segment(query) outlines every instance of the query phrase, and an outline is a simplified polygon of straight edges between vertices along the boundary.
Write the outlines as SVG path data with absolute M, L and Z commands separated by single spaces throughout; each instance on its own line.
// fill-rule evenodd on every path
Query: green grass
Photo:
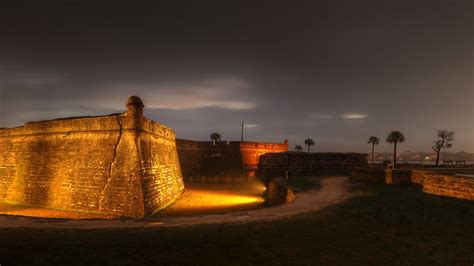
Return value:
M 270 265 L 294 264 L 301 265 L 474 265 L 474 202 L 438 197 L 425 194 L 415 188 L 377 185 L 359 187 L 354 198 L 319 211 L 277 221 L 269 222 L 198 226 L 183 228 L 76 230 L 4 229 L 0 231 L 0 261 L 1 265 L 20 264 L 75 264 L 79 265 L 112 264 L 150 264 L 253 265 L 257 264 Z

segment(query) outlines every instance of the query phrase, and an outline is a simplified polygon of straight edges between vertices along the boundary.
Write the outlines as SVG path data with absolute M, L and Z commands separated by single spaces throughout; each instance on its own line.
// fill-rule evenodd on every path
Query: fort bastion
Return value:
M 184 190 L 182 175 L 178 158 L 174 130 L 143 117 L 144 106 L 139 97 L 131 96 L 127 103 L 127 112 L 95 117 L 78 117 L 28 123 L 19 127 L 0 130 L 0 201 L 15 204 L 38 206 L 56 209 L 90 212 L 115 216 L 142 217 L 149 215 L 167 206 L 176 200 Z

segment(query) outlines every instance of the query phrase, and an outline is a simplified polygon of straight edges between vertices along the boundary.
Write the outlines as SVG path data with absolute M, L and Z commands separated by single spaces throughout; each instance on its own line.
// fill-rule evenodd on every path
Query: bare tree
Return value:
M 214 143 L 215 145 L 216 143 L 217 142 L 221 141 L 221 135 L 217 133 L 212 133 L 210 136 L 211 139 Z
M 397 144 L 405 141 L 405 138 L 403 134 L 399 131 L 391 131 L 386 140 L 389 143 L 394 144 L 394 148 L 393 157 L 394 166 L 396 169 L 396 165 L 397 161 L 396 162 L 397 156 Z
M 295 148 L 296 151 L 301 152 L 303 149 L 303 147 L 299 145 L 296 145 Z
M 368 144 L 372 144 L 372 152 L 371 156 L 372 160 L 372 164 L 374 164 L 374 146 L 378 144 L 379 144 L 380 140 L 379 138 L 375 136 L 371 136 L 368 141 Z
M 306 139 L 304 143 L 308 146 L 308 154 L 310 151 L 310 147 L 315 145 L 315 144 L 314 140 L 313 140 L 309 138 L 307 139 Z
M 432 147 L 433 151 L 437 152 L 436 153 L 436 167 L 437 165 L 438 167 L 439 163 L 440 152 L 442 148 L 448 149 L 453 146 L 451 142 L 454 141 L 454 131 L 443 130 L 439 130 L 437 135 L 437 139 L 434 141 L 434 145 Z

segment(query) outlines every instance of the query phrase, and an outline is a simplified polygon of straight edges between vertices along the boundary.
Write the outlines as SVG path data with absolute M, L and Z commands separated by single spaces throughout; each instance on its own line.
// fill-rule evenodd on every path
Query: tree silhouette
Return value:
M 374 146 L 380 142 L 379 138 L 375 136 L 371 136 L 370 138 L 369 136 L 368 144 L 372 144 L 372 164 L 374 164 Z
M 397 131 L 391 131 L 386 140 L 389 143 L 394 144 L 394 154 L 393 156 L 394 166 L 396 169 L 396 163 L 397 156 L 396 158 L 397 144 L 400 143 L 401 143 L 405 141 L 405 137 L 404 136 L 401 132 Z
M 309 139 L 306 139 L 304 143 L 308 146 L 308 154 L 310 151 L 310 147 L 315 145 L 315 143 L 312 139 L 308 138 Z
M 433 144 L 432 148 L 436 153 L 436 166 L 440 165 L 439 164 L 439 157 L 441 149 L 446 148 L 444 149 L 448 149 L 453 146 L 451 142 L 454 141 L 454 131 L 443 130 L 439 130 L 437 136 L 437 140 L 434 141 L 434 146 Z
M 217 133 L 212 133 L 210 136 L 211 139 L 214 143 L 215 145 L 216 143 L 217 142 L 221 141 L 221 135 Z
M 303 147 L 299 145 L 296 145 L 295 148 L 296 151 L 301 152 L 303 149 Z

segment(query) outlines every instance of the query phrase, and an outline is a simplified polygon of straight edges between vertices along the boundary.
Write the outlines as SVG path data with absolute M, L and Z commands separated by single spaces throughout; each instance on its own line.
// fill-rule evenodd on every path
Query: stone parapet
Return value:
M 278 176 L 311 176 L 334 175 L 350 175 L 351 170 L 356 167 L 365 167 L 368 165 L 367 158 L 367 154 L 355 153 L 309 153 L 288 152 L 284 153 L 269 153 L 260 157 L 257 173 L 260 178 L 266 179 Z

